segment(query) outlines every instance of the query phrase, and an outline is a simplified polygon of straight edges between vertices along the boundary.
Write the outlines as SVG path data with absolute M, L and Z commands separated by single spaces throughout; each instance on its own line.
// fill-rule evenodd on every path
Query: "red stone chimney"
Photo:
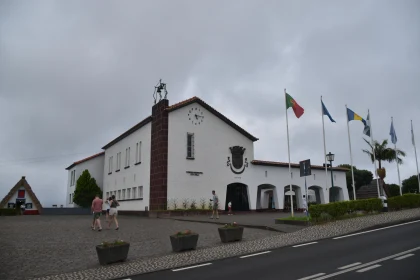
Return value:
M 166 210 L 167 204 L 167 194 L 168 148 L 168 113 L 165 109 L 168 107 L 169 103 L 168 99 L 162 99 L 152 107 L 151 139 L 151 153 L 150 176 L 150 193 L 149 210 Z

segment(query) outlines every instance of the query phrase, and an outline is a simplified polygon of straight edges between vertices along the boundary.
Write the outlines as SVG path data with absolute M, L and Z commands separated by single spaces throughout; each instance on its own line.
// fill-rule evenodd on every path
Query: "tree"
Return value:
M 84 170 L 83 172 L 77 180 L 75 192 L 73 201 L 78 205 L 84 208 L 88 208 L 91 206 L 92 202 L 96 195 L 100 195 L 102 198 L 102 191 L 98 186 L 96 182 L 95 178 L 92 178 L 88 170 Z
M 419 187 L 417 175 L 414 175 L 402 181 L 402 192 L 405 193 L 414 193 L 419 192 Z
M 400 158 L 406 156 L 406 153 L 401 150 L 397 149 L 397 157 L 394 149 L 387 147 L 388 143 L 387 139 L 383 140 L 382 143 L 377 142 L 379 141 L 374 140 L 374 144 L 372 145 L 369 141 L 364 138 L 363 138 L 365 142 L 369 145 L 370 149 L 369 150 L 363 149 L 363 152 L 367 154 L 371 159 L 372 163 L 374 162 L 373 149 L 374 151 L 373 146 L 375 147 L 375 157 L 378 162 L 380 170 L 382 167 L 382 162 L 385 161 L 389 162 L 393 162 L 397 159 L 399 164 L 403 164 L 403 160 Z
M 355 180 L 356 190 L 363 186 L 368 185 L 372 182 L 373 178 L 373 175 L 371 171 L 367 170 L 360 170 L 353 166 L 354 180 Z M 337 166 L 349 169 L 350 170 L 346 172 L 346 177 L 347 187 L 349 191 L 352 191 L 352 182 L 351 165 L 347 164 L 342 164 Z
M 390 197 L 399 196 L 400 194 L 400 187 L 396 184 L 388 184 L 388 188 L 390 193 Z

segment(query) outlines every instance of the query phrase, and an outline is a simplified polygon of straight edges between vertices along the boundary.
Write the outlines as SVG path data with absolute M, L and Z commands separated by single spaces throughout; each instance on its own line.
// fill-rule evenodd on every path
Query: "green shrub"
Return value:
M 312 205 L 309 208 L 309 212 L 312 218 L 317 221 L 327 220 L 334 219 L 332 220 L 338 219 L 349 214 L 350 213 L 358 211 L 362 211 L 370 213 L 372 212 L 381 211 L 382 207 L 382 201 L 376 197 L 372 199 L 356 200 L 349 201 L 333 202 L 328 204 Z
M 387 203 L 388 201 L 388 209 L 392 211 L 396 211 L 397 210 L 413 208 L 420 207 L 420 194 L 418 194 L 409 193 L 401 196 L 397 196 L 389 198 L 388 197 Z
M 18 214 L 19 213 L 15 210 L 17 209 L 11 208 L 6 208 L 4 209 L 0 209 L 0 216 L 14 216 Z

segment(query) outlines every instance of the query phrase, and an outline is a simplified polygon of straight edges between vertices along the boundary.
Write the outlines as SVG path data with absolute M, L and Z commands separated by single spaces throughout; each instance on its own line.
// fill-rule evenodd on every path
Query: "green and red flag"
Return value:
M 304 111 L 304 109 L 300 106 L 299 105 L 287 92 L 286 95 L 286 110 L 291 107 L 292 107 L 293 110 L 297 118 L 299 118 L 303 115 Z

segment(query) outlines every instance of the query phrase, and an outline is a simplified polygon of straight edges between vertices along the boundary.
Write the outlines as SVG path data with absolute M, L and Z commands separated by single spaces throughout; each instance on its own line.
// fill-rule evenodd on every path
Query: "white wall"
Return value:
M 226 185 L 234 181 L 234 176 L 227 164 L 227 158 L 232 157 L 229 147 L 238 145 L 246 148 L 244 156 L 249 162 L 253 160 L 253 142 L 242 134 L 205 109 L 197 103 L 185 107 L 169 113 L 168 158 L 168 201 L 176 198 L 180 201 L 186 198 L 194 198 L 198 202 L 202 197 L 208 202 L 212 195 L 211 192 L 214 188 L 219 194 L 219 199 L 224 202 L 224 198 Z M 204 121 L 199 125 L 192 124 L 188 116 L 188 111 L 192 108 L 197 108 L 204 112 Z M 194 133 L 195 160 L 190 160 L 186 159 L 187 151 L 187 133 Z M 185 171 L 189 171 L 204 172 L 199 176 L 192 176 Z
M 103 166 L 103 178 L 104 185 L 103 194 L 105 200 L 107 193 L 110 197 L 115 191 L 118 200 L 118 190 L 126 190 L 126 197 L 127 195 L 127 188 L 137 187 L 137 196 L 133 199 L 132 193 L 130 200 L 119 199 L 120 206 L 117 208 L 120 210 L 131 210 L 144 211 L 146 206 L 149 206 L 150 172 L 151 122 L 141 128 L 112 146 L 105 150 L 105 163 Z M 141 164 L 135 165 L 136 155 L 136 143 L 141 142 Z M 130 161 L 129 168 L 125 168 L 126 148 L 130 147 Z M 117 168 L 117 153 L 121 151 L 121 164 L 120 171 L 116 172 Z M 113 159 L 112 174 L 109 174 L 109 159 L 112 155 Z M 142 201 L 139 197 L 138 188 L 143 185 L 143 198 Z
M 32 209 L 27 208 L 29 209 L 26 210 L 38 210 L 35 204 L 32 200 L 28 193 L 23 186 L 18 189 L 20 190 L 25 190 L 25 204 L 28 203 L 32 203 Z M 18 191 L 16 191 L 8 202 L 5 206 L 6 208 L 8 207 L 8 203 L 12 203 L 16 204 L 16 200 L 18 196 Z
M 168 178 L 168 193 L 169 207 L 173 208 L 171 202 L 176 198 L 179 206 L 184 199 L 193 199 L 198 203 L 203 198 L 208 202 L 212 195 L 210 191 L 215 190 L 219 197 L 220 208 L 224 209 L 225 205 L 227 185 L 233 183 L 245 183 L 248 187 L 248 196 L 250 203 L 250 209 L 256 209 L 257 195 L 258 186 L 262 184 L 270 184 L 276 187 L 274 194 L 276 208 L 284 209 L 284 188 L 289 186 L 289 176 L 288 167 L 264 166 L 250 164 L 254 157 L 253 148 L 253 142 L 195 102 L 193 104 L 169 113 L 169 133 Z M 227 157 L 233 158 L 229 149 L 232 146 L 243 146 L 246 150 L 243 159 L 247 158 L 249 165 L 242 174 L 238 175 L 233 173 L 227 165 Z M 312 169 L 312 175 L 307 178 L 307 188 L 313 185 L 322 186 L 325 200 L 328 203 L 328 192 L 325 187 L 326 180 L 325 175 L 325 170 Z M 300 172 L 299 168 L 292 168 L 293 177 L 292 184 L 302 188 L 297 190 L 298 202 L 301 207 L 304 191 L 304 178 L 299 177 Z M 192 124 L 188 117 L 188 110 L 197 107 L 204 112 L 204 121 L 199 125 Z M 344 200 L 348 200 L 345 172 L 336 171 L 334 185 L 342 188 Z M 191 160 L 186 159 L 187 147 L 187 133 L 194 133 L 195 159 Z M 198 176 L 192 176 L 185 171 L 204 172 Z M 331 182 L 329 178 L 328 187 Z M 267 170 L 267 177 L 264 175 Z
M 104 160 L 105 158 L 103 154 L 94 158 L 76 165 L 68 171 L 68 178 L 66 198 L 66 207 L 78 207 L 77 204 L 70 202 L 70 194 L 72 194 L 72 200 L 74 195 L 76 186 L 77 180 L 83 172 L 83 171 L 87 169 L 92 177 L 95 179 L 100 189 L 103 190 L 104 166 Z M 70 187 L 71 181 L 71 172 L 75 169 L 75 178 L 74 185 Z

